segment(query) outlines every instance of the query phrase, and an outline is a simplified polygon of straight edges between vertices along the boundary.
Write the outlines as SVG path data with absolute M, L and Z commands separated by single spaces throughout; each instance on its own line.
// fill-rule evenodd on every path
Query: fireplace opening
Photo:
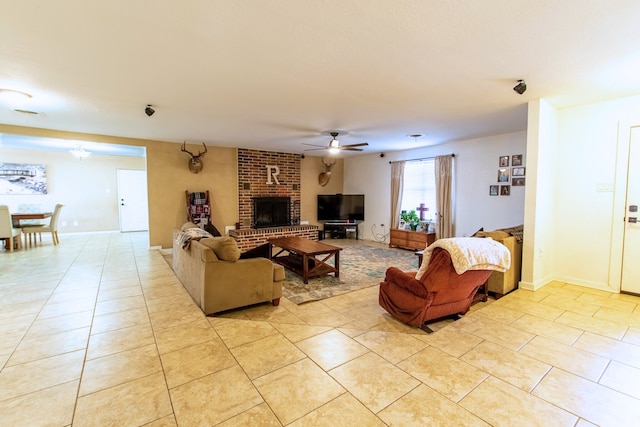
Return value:
M 253 197 L 253 228 L 263 228 L 270 227 L 287 226 L 291 225 L 290 208 L 290 197 Z

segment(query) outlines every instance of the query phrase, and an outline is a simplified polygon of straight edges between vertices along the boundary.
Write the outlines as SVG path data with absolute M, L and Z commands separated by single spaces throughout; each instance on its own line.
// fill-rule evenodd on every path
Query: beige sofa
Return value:
M 522 243 L 516 236 L 510 234 L 510 230 L 516 230 L 513 234 L 522 233 L 521 227 L 515 227 L 508 229 L 504 229 L 486 232 L 481 230 L 473 235 L 477 237 L 490 237 L 494 240 L 499 242 L 506 246 L 510 253 L 511 257 L 511 267 L 504 273 L 494 271 L 489 278 L 488 283 L 488 291 L 493 293 L 497 299 L 518 287 L 521 277 Z
M 282 295 L 282 282 L 285 276 L 283 267 L 265 258 L 238 259 L 239 251 L 231 237 L 216 237 L 190 241 L 190 246 L 184 250 L 177 238 L 182 231 L 173 230 L 173 269 L 185 288 L 206 315 L 222 311 L 268 301 L 277 306 Z M 236 247 L 230 250 L 231 245 Z M 218 249 L 222 246 L 222 252 Z

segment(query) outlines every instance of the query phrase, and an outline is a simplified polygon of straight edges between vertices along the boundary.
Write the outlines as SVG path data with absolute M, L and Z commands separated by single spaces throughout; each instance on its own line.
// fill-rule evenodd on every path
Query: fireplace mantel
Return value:
M 295 226 L 289 226 L 253 229 L 237 229 L 229 230 L 229 235 L 235 239 L 241 252 L 244 252 L 259 246 L 265 243 L 270 239 L 284 237 L 295 237 L 293 236 L 304 237 L 313 240 L 318 240 L 318 233 L 319 227 L 314 225 L 297 225 Z

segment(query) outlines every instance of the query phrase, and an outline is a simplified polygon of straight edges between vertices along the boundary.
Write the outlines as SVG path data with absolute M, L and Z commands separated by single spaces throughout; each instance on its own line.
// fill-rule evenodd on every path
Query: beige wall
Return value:
M 192 174 L 187 167 L 188 156 L 180 151 L 180 145 L 175 143 L 60 131 L 4 125 L 0 125 L 0 133 L 48 137 L 146 147 L 149 203 L 149 237 L 151 246 L 171 247 L 171 230 L 185 222 L 186 218 L 185 190 L 194 191 L 202 191 L 209 190 L 212 204 L 212 219 L 216 227 L 223 233 L 226 226 L 232 226 L 238 219 L 237 166 L 236 148 L 232 148 L 208 146 L 208 151 L 204 158 L 204 170 L 198 174 Z M 301 163 L 301 219 L 316 225 L 316 195 L 342 192 L 342 181 L 343 163 L 340 159 L 333 168 L 331 180 L 324 188 L 319 185 L 317 178 L 323 168 L 319 157 L 307 156 Z M 72 170 L 61 168 L 68 177 L 77 177 Z M 117 219 L 117 213 L 109 212 L 108 217 Z M 70 197 L 65 189 L 61 198 Z M 96 229 L 88 229 L 85 231 L 99 231 Z M 118 230 L 117 226 L 108 229 Z

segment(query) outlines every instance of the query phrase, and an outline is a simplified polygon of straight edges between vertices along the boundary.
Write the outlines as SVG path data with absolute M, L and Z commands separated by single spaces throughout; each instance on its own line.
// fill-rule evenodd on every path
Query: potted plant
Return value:
M 415 210 L 410 210 L 412 211 L 406 212 L 406 211 L 401 213 L 401 218 L 405 223 L 409 225 L 412 231 L 416 231 L 417 228 L 420 224 L 420 220 Z

